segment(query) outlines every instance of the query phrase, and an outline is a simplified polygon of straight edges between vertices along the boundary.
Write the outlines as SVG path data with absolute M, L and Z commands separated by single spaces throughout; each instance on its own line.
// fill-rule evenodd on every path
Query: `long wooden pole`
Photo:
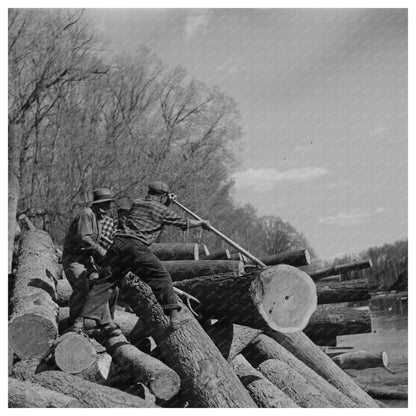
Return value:
M 250 259 L 255 263 L 261 267 L 266 269 L 267 265 L 243 248 L 235 242 L 211 225 L 209 225 L 210 231 L 211 231 L 233 247 L 241 253 Z M 173 204 L 174 203 L 190 215 L 195 219 L 199 221 L 204 220 L 196 214 L 180 203 L 176 199 L 172 199 Z

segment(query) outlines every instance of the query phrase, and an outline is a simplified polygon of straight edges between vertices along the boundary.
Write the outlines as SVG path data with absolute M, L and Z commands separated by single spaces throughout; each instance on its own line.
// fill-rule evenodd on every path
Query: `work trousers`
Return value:
M 158 301 L 163 308 L 164 312 L 168 315 L 172 309 L 180 310 L 176 295 L 173 288 L 171 277 L 158 258 L 150 251 L 148 247 L 136 239 L 128 237 L 116 237 L 112 245 L 100 263 L 101 269 L 100 276 L 90 291 L 84 305 L 81 315 L 85 318 L 99 320 L 102 325 L 112 322 L 112 318 L 109 312 L 108 303 L 121 281 L 128 272 L 132 272 L 150 286 Z

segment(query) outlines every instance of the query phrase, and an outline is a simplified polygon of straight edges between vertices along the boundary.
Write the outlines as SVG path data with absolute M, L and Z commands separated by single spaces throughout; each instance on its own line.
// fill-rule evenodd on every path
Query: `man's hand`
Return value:
M 202 220 L 200 225 L 202 229 L 207 230 L 209 231 L 211 228 L 210 221 L 208 220 Z

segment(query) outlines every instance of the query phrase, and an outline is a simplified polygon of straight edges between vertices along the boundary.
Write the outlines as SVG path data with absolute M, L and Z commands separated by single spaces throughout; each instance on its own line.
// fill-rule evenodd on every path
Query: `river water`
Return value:
M 344 347 L 354 347 L 354 350 L 364 350 L 369 352 L 386 351 L 389 362 L 388 366 L 395 374 L 391 373 L 383 369 L 352 370 L 348 372 L 362 385 L 388 387 L 400 390 L 407 390 L 408 380 L 408 296 L 407 292 L 374 294 L 369 301 L 348 304 L 355 307 L 370 306 L 372 333 L 343 336 L 337 337 L 337 346 Z M 407 407 L 409 402 L 400 400 L 383 401 L 389 407 Z

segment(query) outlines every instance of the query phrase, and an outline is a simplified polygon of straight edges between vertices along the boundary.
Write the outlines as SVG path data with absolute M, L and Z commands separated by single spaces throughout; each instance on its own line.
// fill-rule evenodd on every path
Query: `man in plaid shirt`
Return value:
M 72 329 L 76 331 L 83 329 L 83 318 L 94 319 L 110 335 L 115 335 L 119 332 L 113 321 L 110 311 L 109 302 L 123 277 L 130 271 L 149 284 L 166 315 L 170 316 L 171 327 L 175 328 L 183 322 L 179 314 L 180 308 L 173 287 L 171 277 L 158 258 L 150 251 L 149 247 L 156 239 L 165 225 L 178 227 L 185 231 L 190 228 L 199 227 L 209 230 L 209 222 L 181 218 L 168 207 L 170 202 L 168 185 L 160 181 L 150 183 L 147 197 L 136 199 L 128 212 L 119 223 L 114 234 L 114 242 L 100 263 L 105 270 L 100 276 L 89 293 L 79 318 Z
M 106 188 L 100 188 L 93 191 L 93 200 L 90 207 L 86 207 L 79 212 L 71 223 L 64 241 L 62 261 L 65 274 L 72 288 L 73 292 L 70 298 L 70 318 L 73 320 L 78 317 L 93 279 L 98 277 L 95 267 L 97 262 L 105 255 L 107 247 L 103 242 L 103 236 L 111 235 L 114 228 L 114 224 L 112 218 L 107 217 L 106 214 L 110 209 L 113 200 L 111 192 Z

